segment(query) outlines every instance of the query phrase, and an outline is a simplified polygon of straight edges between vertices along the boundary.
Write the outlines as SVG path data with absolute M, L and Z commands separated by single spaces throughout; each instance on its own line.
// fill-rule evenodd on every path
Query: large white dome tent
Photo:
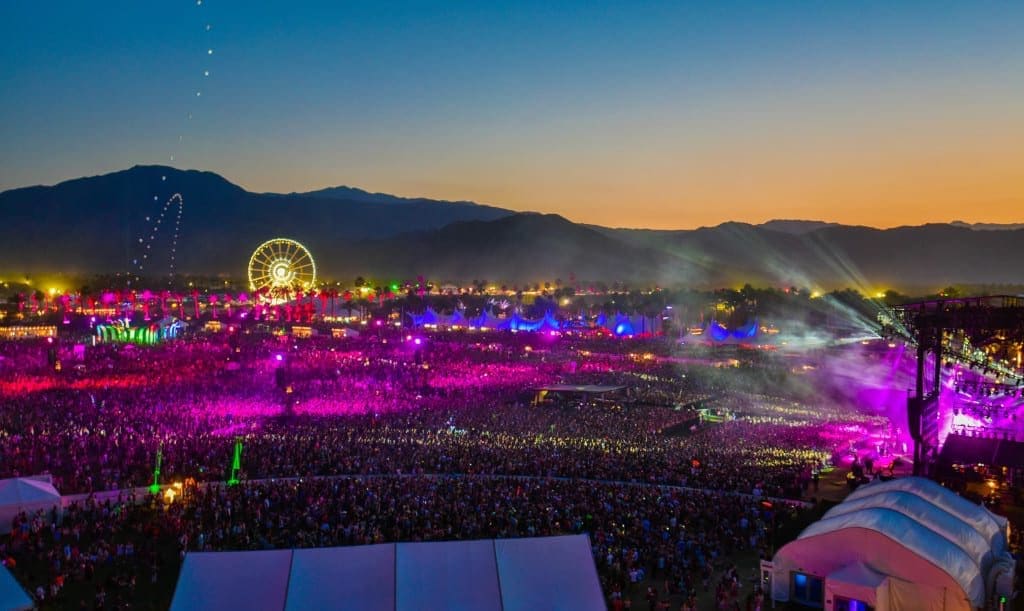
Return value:
M 802 532 L 797 539 L 782 547 L 771 561 L 771 597 L 777 601 L 794 601 L 834 611 L 872 608 L 876 611 L 922 610 L 953 611 L 981 609 L 1012 591 L 1014 562 L 1005 549 L 1006 521 L 931 481 L 918 477 L 865 485 Z

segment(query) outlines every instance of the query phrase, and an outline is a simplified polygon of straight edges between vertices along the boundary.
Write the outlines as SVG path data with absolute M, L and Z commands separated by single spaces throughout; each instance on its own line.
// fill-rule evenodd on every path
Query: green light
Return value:
M 159 494 L 160 490 L 159 479 L 161 469 L 162 457 L 162 443 L 157 451 L 155 468 L 153 472 L 153 482 L 149 488 L 151 494 Z
M 241 468 L 241 457 L 243 446 L 241 439 L 239 437 L 235 443 L 230 477 L 227 483 L 230 486 L 239 484 L 238 474 Z

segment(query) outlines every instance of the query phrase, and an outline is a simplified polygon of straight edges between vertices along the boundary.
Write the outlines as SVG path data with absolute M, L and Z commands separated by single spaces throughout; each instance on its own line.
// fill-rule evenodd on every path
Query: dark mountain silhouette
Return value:
M 803 234 L 826 227 L 839 226 L 839 224 L 820 221 L 803 220 L 781 219 L 773 219 L 758 226 L 763 228 L 787 233 L 798 234 Z
M 471 203 L 395 197 L 342 186 L 303 194 L 257 194 L 246 191 L 215 174 L 156 166 L 138 166 L 125 171 L 68 181 L 51 187 L 32 187 L 0 193 L 0 272 L 36 272 L 95 273 L 127 270 L 129 261 L 142 253 L 138 241 L 171 193 L 182 192 L 185 202 L 177 268 L 185 273 L 243 276 L 250 252 L 264 239 L 287 236 L 305 243 L 315 255 L 323 277 L 341 279 L 373 274 L 398 279 L 420 275 L 439 280 L 485 279 L 506 283 L 576 278 L 583 280 L 623 281 L 630 284 L 685 283 L 697 286 L 737 286 L 746 283 L 828 288 L 851 287 L 872 290 L 907 287 L 940 287 L 952 284 L 1024 284 L 1024 229 L 981 231 L 974 226 L 936 224 L 883 230 L 813 221 L 772 221 L 761 226 L 737 223 L 679 231 L 616 229 L 576 224 L 556 215 L 522 213 Z M 156 241 L 150 273 L 166 272 L 169 243 Z
M 239 275 L 253 249 L 267 238 L 291 237 L 322 253 L 334 242 L 390 236 L 402 232 L 439 228 L 456 221 L 497 219 L 513 212 L 483 205 L 456 205 L 428 200 L 407 200 L 398 205 L 382 206 L 376 203 L 300 194 L 283 195 L 250 193 L 215 174 L 156 166 L 138 166 L 106 175 L 67 181 L 54 186 L 17 189 L 0 193 L 0 217 L 5 221 L 0 248 L 0 269 L 24 273 L 29 271 L 106 272 L 126 270 L 131 259 L 142 256 L 138 238 L 146 234 L 161 208 L 170 195 L 180 191 L 185 201 L 178 250 L 178 270 Z M 166 269 L 170 248 L 166 232 L 154 246 L 154 270 Z
M 339 199 L 356 202 L 383 204 L 435 203 L 457 206 L 489 207 L 470 201 L 460 201 L 434 200 L 426 198 L 414 198 L 402 197 L 384 193 L 370 192 L 357 188 L 342 185 L 303 193 L 292 193 L 288 195 L 303 195 L 307 196 L 334 199 Z
M 681 261 L 666 253 L 655 249 L 635 246 L 553 214 L 521 213 L 492 221 L 468 221 L 454 223 L 438 230 L 405 234 L 386 239 L 354 243 L 341 259 L 342 269 L 350 275 L 362 273 L 408 278 L 416 275 L 444 279 L 487 279 L 498 282 L 516 283 L 569 278 L 618 280 L 629 279 L 678 279 L 682 277 Z
M 933 224 L 884 230 L 866 227 L 834 225 L 796 234 L 740 223 L 725 223 L 716 227 L 687 231 L 617 231 L 635 245 L 644 245 L 664 251 L 692 264 L 712 270 L 708 278 L 714 283 L 734 284 L 748 282 L 831 288 L 850 287 L 865 289 L 912 287 L 940 287 L 952 284 L 1021 284 L 1024 280 L 1024 230 L 980 231 L 944 224 Z
M 967 223 L 963 221 L 952 221 L 950 225 L 966 228 L 979 231 L 998 231 L 1009 230 L 1024 229 L 1024 223 L 1011 223 L 1007 224 L 991 223 Z

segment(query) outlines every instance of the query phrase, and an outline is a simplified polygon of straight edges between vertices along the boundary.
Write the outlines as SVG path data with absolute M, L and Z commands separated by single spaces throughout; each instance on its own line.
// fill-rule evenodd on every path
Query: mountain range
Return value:
M 683 283 L 703 287 L 745 284 L 870 288 L 885 287 L 939 287 L 951 284 L 1024 284 L 1024 225 L 932 224 L 883 230 L 818 221 L 776 220 L 759 225 L 730 223 L 690 230 L 649 230 L 612 228 L 574 223 L 558 215 L 521 212 L 472 202 L 406 198 L 342 186 L 304 193 L 251 193 L 214 173 L 157 166 L 136 166 L 127 170 L 47 185 L 0 192 L 0 272 L 89 274 L 127 270 L 148 251 L 149 274 L 167 273 L 171 248 L 169 221 L 177 211 L 172 205 L 163 234 L 152 230 L 164 204 L 175 192 L 183 197 L 181 232 L 175 249 L 178 272 L 243 277 L 251 251 L 267 238 L 289 237 L 304 243 L 316 258 L 321 276 L 344 281 L 357 276 L 407 278 L 420 275 L 439 280 L 464 281 L 475 279 L 515 283 L 571 278 L 636 283 Z

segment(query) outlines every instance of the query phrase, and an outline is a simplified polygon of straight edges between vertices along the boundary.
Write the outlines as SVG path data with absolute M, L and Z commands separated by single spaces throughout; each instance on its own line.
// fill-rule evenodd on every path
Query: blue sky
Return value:
M 485 201 L 513 208 L 558 212 L 576 220 L 635 226 L 684 227 L 715 222 L 793 216 L 885 225 L 967 217 L 996 221 L 1022 220 L 1024 169 L 1024 3 L 863 2 L 853 3 L 348 2 L 122 1 L 90 3 L 7 0 L 0 9 L 0 189 L 62 180 L 151 162 L 213 170 L 254 191 L 294 191 L 344 184 L 401 194 Z M 898 204 L 908 218 L 885 216 Z

